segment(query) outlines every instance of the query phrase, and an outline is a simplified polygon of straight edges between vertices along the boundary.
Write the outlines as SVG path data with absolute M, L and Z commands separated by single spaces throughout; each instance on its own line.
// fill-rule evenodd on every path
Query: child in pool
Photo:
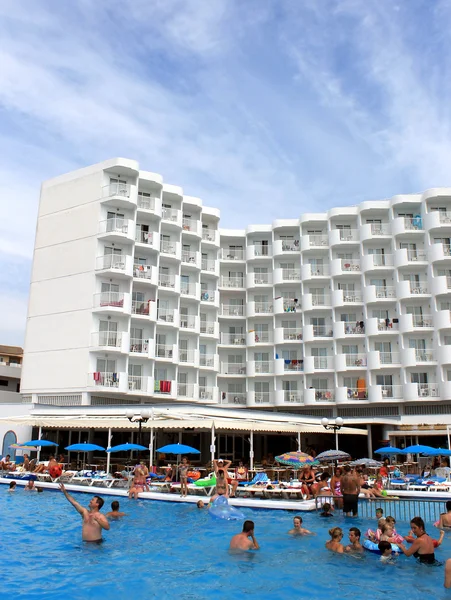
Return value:
M 320 515 L 320 517 L 326 517 L 324 518 L 333 517 L 332 513 L 331 512 L 332 508 L 330 504 L 328 503 L 324 503 L 322 508 L 324 509 Z
M 369 539 L 374 542 L 379 542 L 382 532 L 382 526 L 385 525 L 386 521 L 384 518 L 379 518 L 378 522 L 378 526 L 376 530 L 376 531 L 369 529 L 366 534 Z
M 393 555 L 391 544 L 387 541 L 380 541 L 378 545 L 378 547 L 381 553 L 380 560 L 381 562 L 386 563 L 391 563 L 395 562 L 397 554 Z

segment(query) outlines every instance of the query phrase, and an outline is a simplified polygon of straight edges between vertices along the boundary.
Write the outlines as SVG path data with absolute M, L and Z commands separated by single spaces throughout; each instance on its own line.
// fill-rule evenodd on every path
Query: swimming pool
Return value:
M 404 597 L 414 600 L 433 595 L 440 598 L 450 596 L 443 588 L 444 567 L 430 567 L 417 564 L 413 558 L 400 557 L 396 565 L 381 565 L 377 556 L 367 553 L 361 558 L 331 554 L 324 547 L 329 527 L 339 524 L 346 532 L 354 524 L 363 531 L 375 524 L 374 520 L 335 518 L 322 520 L 314 513 L 303 513 L 304 526 L 319 534 L 314 537 L 294 538 L 285 534 L 292 527 L 293 512 L 242 509 L 256 524 L 255 535 L 261 546 L 261 551 L 238 556 L 227 553 L 231 536 L 241 530 L 241 522 L 219 522 L 194 506 L 144 501 L 130 501 L 120 498 L 121 508 L 128 516 L 111 524 L 111 530 L 105 533 L 105 543 L 99 547 L 82 544 L 80 516 L 59 492 L 29 493 L 19 489 L 12 494 L 0 485 L 2 567 L 0 574 L 0 596 L 2 600 L 17 598 L 38 599 L 93 600 L 167 598 L 195 599 L 232 598 L 242 594 L 251 598 L 283 599 L 293 597 L 315 599 L 355 598 L 366 599 Z M 451 556 L 451 532 L 435 555 L 442 561 Z M 73 494 L 85 507 L 91 498 L 88 494 Z M 407 533 L 407 525 L 398 523 L 398 532 Z M 437 538 L 438 531 L 430 525 L 427 530 Z M 114 498 L 104 495 L 106 509 Z

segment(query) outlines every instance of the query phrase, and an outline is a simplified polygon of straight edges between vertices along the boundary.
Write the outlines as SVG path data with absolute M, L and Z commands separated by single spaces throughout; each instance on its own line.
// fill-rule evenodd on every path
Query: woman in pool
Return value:
M 343 537 L 343 530 L 339 527 L 335 527 L 329 530 L 329 535 L 331 536 L 331 540 L 327 541 L 325 545 L 327 549 L 337 553 L 344 553 L 344 547 L 341 541 Z
M 415 517 L 410 521 L 412 531 L 416 538 L 408 550 L 403 544 L 398 544 L 399 547 L 406 556 L 413 556 L 419 559 L 419 562 L 427 564 L 434 564 L 435 562 L 434 546 L 432 538 L 426 533 L 424 521 L 421 517 Z

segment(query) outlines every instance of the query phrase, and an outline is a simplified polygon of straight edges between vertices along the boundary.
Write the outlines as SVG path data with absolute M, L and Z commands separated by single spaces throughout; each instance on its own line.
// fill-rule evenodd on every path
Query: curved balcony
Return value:
M 247 273 L 246 278 L 246 282 L 247 288 L 251 288 L 272 287 L 272 279 L 273 281 L 272 273 Z
M 176 241 L 166 241 L 162 240 L 160 243 L 160 252 L 162 256 L 176 260 L 181 262 L 181 246 L 180 242 Z
M 436 357 L 434 351 L 431 349 L 418 350 L 411 348 L 404 348 L 401 354 L 402 367 L 406 368 L 411 367 L 421 366 L 429 364 L 436 364 Z
M 222 304 L 219 313 L 219 317 L 235 319 L 244 318 L 246 317 L 245 310 L 245 305 L 226 304 Z
M 201 369 L 219 371 L 219 356 L 216 354 L 207 354 L 199 353 L 199 368 Z
M 263 315 L 272 316 L 273 312 L 273 306 L 272 302 L 261 302 L 249 301 L 246 306 L 247 317 L 265 316 Z
M 451 246 L 447 244 L 443 243 L 435 243 L 431 245 L 429 252 L 430 261 L 434 263 L 435 262 L 439 262 L 450 263 L 451 259 Z
M 110 393 L 116 392 L 125 393 L 128 391 L 127 386 L 128 375 L 123 372 L 96 372 L 88 374 L 88 387 L 96 389 L 102 389 L 106 390 Z
M 335 390 L 331 388 L 329 389 L 321 389 L 309 388 L 304 391 L 304 405 L 327 404 L 335 404 Z
M 309 342 L 321 340 L 326 340 L 332 341 L 333 335 L 333 330 L 332 325 L 328 326 L 320 326 L 316 325 L 306 324 L 303 329 L 304 342 Z
M 128 392 L 132 394 L 135 393 L 141 395 L 144 393 L 150 394 L 153 389 L 154 385 L 154 381 L 152 377 L 146 376 L 132 376 L 128 375 L 127 382 L 128 388 Z
M 438 330 L 443 329 L 451 329 L 451 310 L 440 310 L 435 313 L 434 322 L 435 326 Z
M 276 354 L 275 365 L 275 375 L 278 376 L 290 375 L 291 376 L 299 375 L 303 375 L 304 371 L 304 358 L 294 359 L 289 359 L 277 358 Z
M 180 286 L 180 293 L 183 298 L 195 300 L 195 301 L 199 302 L 200 298 L 200 284 L 196 282 L 192 282 L 186 283 L 188 282 L 181 281 Z
M 236 290 L 245 291 L 245 280 L 244 276 L 242 277 L 229 277 L 221 276 L 219 282 L 218 287 L 221 289 L 232 289 Z
M 433 277 L 430 281 L 431 291 L 433 295 L 438 296 L 436 295 L 451 294 L 451 276 L 442 275 L 444 276 L 437 276 Z
M 153 347 L 149 339 L 137 338 L 130 338 L 130 353 L 136 356 L 150 358 L 151 355 L 150 352 Z
M 358 353 L 356 354 L 339 354 L 335 355 L 335 370 L 340 372 L 345 371 L 352 370 L 366 370 L 368 362 L 368 358 L 366 353 Z
M 158 361 L 164 361 L 172 363 L 178 363 L 178 348 L 176 344 L 155 344 L 155 354 L 154 358 Z
M 365 324 L 366 333 L 368 336 L 381 335 L 381 334 L 386 335 L 399 334 L 399 324 L 393 320 L 388 319 L 368 318 Z
M 300 249 L 300 245 L 299 238 L 295 240 L 278 240 L 274 241 L 273 246 L 273 256 L 286 255 L 299 255 Z
M 200 320 L 200 337 L 214 338 L 219 340 L 219 321 L 208 321 Z
M 190 366 L 198 368 L 199 366 L 199 351 L 196 349 L 186 349 L 178 348 L 178 363 L 182 365 Z
M 273 333 L 272 331 L 263 332 L 259 331 L 249 331 L 246 335 L 246 345 L 252 347 L 257 346 L 270 345 L 272 346 L 274 342 Z
M 203 229 L 202 232 L 202 245 L 211 246 L 215 246 L 215 247 L 219 246 L 219 233 L 217 230 L 211 229 Z
M 201 256 L 200 252 L 196 251 L 190 251 L 182 250 L 181 254 L 181 258 L 182 266 L 192 269 L 201 270 Z
M 401 365 L 401 360 L 399 352 L 381 352 L 373 350 L 368 353 L 368 368 L 371 370 L 386 369 L 391 367 L 399 369 Z
M 374 241 L 374 239 L 387 239 L 391 238 L 391 228 L 389 223 L 366 223 L 361 226 L 360 231 L 360 238 L 362 242 L 369 241 Z
M 207 386 L 198 386 L 199 388 L 198 395 L 201 402 L 217 404 L 219 401 L 219 391 L 217 387 Z
M 397 268 L 408 267 L 410 268 L 417 265 L 420 266 L 427 266 L 428 262 L 428 257 L 426 252 L 422 249 L 415 249 L 417 250 L 402 248 L 394 251 L 394 266 Z
M 201 261 L 201 271 L 206 274 L 210 275 L 214 275 L 215 277 L 219 277 L 219 261 L 218 261 L 214 259 L 208 259 L 202 258 Z
M 128 278 L 132 276 L 132 257 L 128 255 L 118 254 L 106 254 L 96 258 L 96 271 L 106 275 L 110 274 L 116 278 L 121 277 Z
M 219 396 L 219 403 L 225 405 L 232 405 L 236 408 L 245 407 L 247 403 L 247 393 L 232 393 L 222 392 Z
M 192 333 L 199 334 L 199 317 L 196 315 L 191 315 L 181 314 L 180 317 L 179 326 L 183 331 L 183 333 Z
M 394 264 L 393 254 L 369 254 L 363 256 L 361 261 L 362 267 L 362 271 L 366 272 L 371 271 L 392 271 Z
M 201 288 L 200 294 L 201 306 L 203 302 L 205 305 L 214 306 L 219 309 L 219 292 L 212 290 L 202 290 Z M 237 309 L 241 307 L 233 307 Z
M 426 280 L 423 280 L 418 282 L 414 281 L 398 281 L 396 287 L 397 295 L 400 300 L 411 300 L 412 296 L 426 297 L 430 295 L 429 294 L 428 284 Z
M 407 217 L 396 217 L 391 221 L 392 231 L 393 235 L 396 236 L 406 234 L 412 235 L 417 233 L 420 234 L 424 234 L 423 221 L 421 217 L 415 217 L 411 218 Z
M 151 250 L 160 251 L 160 240 L 158 236 L 155 232 L 149 231 L 145 231 L 137 227 L 135 231 L 135 243 L 137 247 L 144 250 L 153 249 Z
M 329 232 L 329 246 L 337 246 L 358 245 L 360 238 L 358 229 L 334 229 Z
M 292 408 L 303 405 L 303 392 L 299 390 L 276 390 L 275 395 L 275 405 L 279 407 L 283 407 Z
M 328 250 L 329 246 L 329 238 L 328 234 L 309 234 L 301 236 L 301 251 L 316 250 Z
M 130 343 L 130 338 L 129 334 L 125 332 L 98 331 L 91 334 L 91 338 L 90 347 L 92 351 L 99 351 L 111 353 L 128 354 Z
M 99 222 L 98 238 L 105 241 L 120 243 L 128 243 L 133 242 L 135 235 L 135 222 L 129 219 L 114 217 Z
M 268 244 L 269 245 L 263 244 L 257 244 L 251 245 L 246 247 L 246 260 L 263 259 L 268 259 L 272 258 L 272 246 Z
M 451 229 L 451 212 L 447 211 L 446 212 L 440 211 L 434 211 L 424 215 L 424 226 L 426 230 L 430 230 L 444 228 Z
M 329 265 L 323 264 L 304 264 L 301 268 L 301 276 L 303 281 L 308 280 L 313 280 L 324 279 L 328 280 L 330 277 L 330 272 Z
M 93 295 L 93 312 L 104 314 L 111 314 L 115 313 L 124 314 L 130 314 L 131 310 L 131 296 L 129 293 L 117 292 L 100 292 Z
M 430 399 L 437 400 L 439 397 L 439 385 L 435 383 L 429 383 L 425 384 L 421 383 L 407 383 L 403 385 L 404 389 L 404 399 L 407 401 L 422 399 Z
M 451 365 L 451 345 L 444 345 L 438 347 L 437 352 L 438 361 L 440 364 L 447 365 Z
M 387 304 L 396 302 L 397 297 L 396 290 L 394 286 L 382 286 L 368 285 L 364 287 L 363 294 L 365 304 L 376 303 Z
M 275 373 L 275 369 L 274 360 L 269 360 L 265 361 L 247 361 L 247 373 L 248 377 L 252 377 L 257 376 L 259 377 L 264 376 L 273 376 Z
M 131 306 L 131 314 L 133 319 L 144 319 L 149 320 L 153 322 L 157 322 L 157 303 L 153 300 L 150 299 L 145 301 L 132 301 Z
M 285 283 L 301 282 L 301 273 L 300 269 L 295 269 L 275 268 L 273 274 L 273 281 L 274 285 L 279 285 Z
M 166 291 L 172 292 L 180 294 L 180 276 L 175 274 L 159 273 L 158 286 Z
M 340 259 L 339 258 L 331 260 L 331 265 L 330 274 L 334 277 L 342 275 L 350 276 L 355 275 L 360 276 L 361 272 L 361 268 L 360 259 Z
M 280 315 L 287 313 L 297 313 L 300 309 L 299 298 L 287 299 L 282 298 L 284 297 L 278 297 L 274 299 L 274 313 Z
M 403 314 L 399 316 L 399 329 L 401 333 L 410 333 L 427 330 L 433 330 L 433 320 L 431 315 L 421 315 Z
M 332 291 L 332 305 L 335 307 L 354 306 L 363 305 L 363 296 L 360 290 L 351 291 L 337 290 Z
M 171 226 L 178 229 L 182 229 L 182 213 L 179 209 L 164 207 L 163 205 L 162 210 L 161 218 L 163 223 L 167 226 Z
M 267 407 L 274 406 L 274 392 L 261 392 L 249 391 L 247 394 L 247 406 L 260 407 L 262 408 Z
M 245 262 L 245 253 L 244 249 L 230 248 L 221 248 L 219 252 L 219 257 L 222 262 L 228 262 L 232 263 L 241 262 Z
M 157 324 L 162 326 L 179 327 L 179 313 L 178 309 L 162 308 L 157 308 Z
M 304 374 L 315 374 L 319 372 L 325 372 L 334 371 L 334 356 L 304 356 Z
M 246 334 L 242 333 L 225 333 L 221 332 L 220 335 L 219 345 L 223 346 L 244 347 L 246 346 Z
M 331 296 L 325 293 L 323 294 L 317 294 L 305 293 L 302 297 L 302 309 L 305 311 L 311 310 L 326 309 L 330 310 L 332 306 L 331 301 Z
M 245 377 L 247 373 L 246 364 L 244 363 L 232 363 L 220 362 L 220 375 L 223 376 L 237 377 L 240 376 Z
M 101 201 L 102 203 L 115 208 L 134 209 L 137 205 L 137 188 L 127 183 L 110 183 L 102 187 L 102 196 Z
M 137 206 L 138 214 L 147 215 L 154 215 L 161 218 L 162 212 L 162 203 L 161 199 L 156 197 L 150 196 L 144 196 L 138 192 L 137 202 Z
M 365 328 L 361 326 L 359 320 L 359 325 L 356 323 L 345 322 L 341 321 L 333 322 L 333 336 L 339 339 L 348 338 L 361 337 L 365 335 Z
M 303 331 L 301 327 L 295 328 L 288 328 L 276 327 L 274 331 L 274 345 L 285 344 L 290 344 L 302 342 L 303 338 Z
M 138 281 L 142 284 L 148 284 L 154 286 L 158 286 L 157 268 L 150 265 L 134 264 L 133 267 L 133 277 L 135 281 Z
M 394 401 L 399 403 L 403 398 L 403 386 L 399 384 L 395 384 L 391 385 L 370 385 L 368 388 L 368 398 L 370 402 Z
M 184 217 L 182 217 L 182 234 L 188 238 L 189 236 L 193 236 L 200 239 L 201 237 L 201 221 L 196 219 L 192 219 Z
M 177 382 L 177 394 L 178 398 L 183 399 L 191 399 L 198 400 L 198 384 L 194 383 L 185 383 Z

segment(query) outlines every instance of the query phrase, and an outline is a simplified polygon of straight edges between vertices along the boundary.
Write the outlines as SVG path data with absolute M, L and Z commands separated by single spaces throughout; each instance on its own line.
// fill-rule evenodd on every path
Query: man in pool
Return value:
M 451 528 L 451 502 L 449 499 L 446 503 L 446 508 L 447 512 L 445 513 L 441 513 L 440 516 L 439 522 L 436 526 L 442 529 L 443 528 Z
M 260 548 L 256 539 L 254 535 L 254 522 L 249 520 L 244 522 L 242 532 L 234 536 L 233 537 L 230 543 L 230 550 L 241 550 L 239 551 L 257 550 Z
M 122 517 L 126 515 L 126 513 L 119 511 L 119 502 L 114 500 L 111 504 L 111 508 L 112 510 L 104 515 L 108 518 L 112 518 L 114 519 Z
M 363 547 L 360 542 L 361 535 L 361 531 L 356 527 L 351 527 L 349 531 L 349 537 L 350 545 L 345 547 L 345 552 L 360 553 L 364 551 Z
M 108 530 L 110 529 L 110 525 L 107 519 L 100 511 L 105 501 L 99 496 L 93 496 L 89 504 L 89 508 L 87 509 L 83 507 L 70 496 L 65 488 L 64 484 L 59 484 L 59 488 L 64 494 L 67 500 L 72 504 L 82 517 L 82 539 L 87 542 L 94 543 L 99 543 L 103 541 L 102 534 L 102 529 Z
M 288 531 L 288 534 L 293 535 L 310 535 L 313 533 L 307 529 L 303 528 L 302 525 L 303 521 L 301 516 L 295 516 L 293 520 L 293 522 L 294 528 Z
M 343 511 L 346 516 L 352 516 L 356 517 L 358 513 L 358 498 L 360 491 L 360 480 L 352 473 L 352 469 L 349 465 L 345 465 L 344 470 L 344 474 L 341 480 L 341 490 L 343 497 Z

